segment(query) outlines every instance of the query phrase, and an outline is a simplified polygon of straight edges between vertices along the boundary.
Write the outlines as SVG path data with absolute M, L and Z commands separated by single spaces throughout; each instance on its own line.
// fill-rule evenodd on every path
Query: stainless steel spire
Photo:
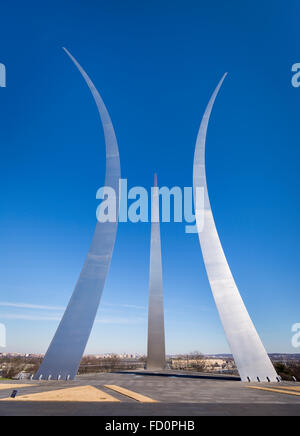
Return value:
M 151 233 L 150 256 L 150 268 L 149 291 L 148 322 L 148 341 L 147 364 L 147 369 L 152 370 L 159 370 L 165 368 L 165 342 L 164 319 L 163 291 L 162 280 L 161 240 L 160 235 L 159 210 L 159 195 L 157 185 L 157 177 L 155 173 L 154 178 L 154 187 L 152 190 L 151 213 Z
M 76 374 L 89 337 L 100 301 L 111 259 L 116 235 L 118 220 L 114 222 L 97 222 L 91 245 L 74 291 L 63 317 L 41 365 L 34 378 L 39 379 L 74 379 Z M 70 53 L 64 49 L 79 70 L 87 84 L 95 100 L 103 127 L 106 147 L 106 170 L 105 185 L 114 188 L 116 195 L 117 213 L 118 215 L 120 167 L 119 151 L 113 126 L 110 117 L 102 99 L 94 85 L 86 73 Z
M 194 198 L 196 213 L 197 228 L 204 261 L 210 285 L 226 335 L 240 375 L 243 381 L 277 381 L 277 375 L 247 311 L 228 265 L 216 228 L 210 204 L 207 188 L 205 165 L 205 151 L 207 127 L 214 102 L 225 77 L 226 73 L 216 88 L 208 104 L 201 123 L 196 143 L 194 158 L 193 178 Z M 195 192 L 197 187 L 204 189 L 204 206 L 196 206 Z M 204 228 L 202 220 L 204 216 Z

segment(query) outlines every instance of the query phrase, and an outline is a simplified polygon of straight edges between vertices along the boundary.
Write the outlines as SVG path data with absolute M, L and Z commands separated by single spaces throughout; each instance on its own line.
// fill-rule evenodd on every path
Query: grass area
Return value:
M 0 381 L 4 380 L 8 381 L 6 380 L 10 380 L 12 379 L 4 378 L 0 377 Z

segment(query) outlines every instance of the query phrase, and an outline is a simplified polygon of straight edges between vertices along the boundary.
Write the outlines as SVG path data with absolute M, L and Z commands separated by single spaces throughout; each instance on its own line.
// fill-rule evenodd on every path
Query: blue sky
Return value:
M 297 352 L 291 345 L 291 325 L 300 321 L 299 218 L 299 111 L 300 89 L 291 87 L 291 65 L 300 61 L 298 35 L 299 2 L 293 1 L 163 1 L 62 1 L 47 2 L 7 2 L 1 8 L 1 38 L 0 61 L 7 67 L 7 88 L 0 88 L 1 201 L 0 206 L 0 320 L 7 328 L 7 351 L 45 352 L 72 292 L 89 246 L 95 225 L 96 191 L 104 182 L 105 153 L 103 136 L 94 102 L 82 79 L 61 48 L 65 45 L 84 67 L 98 88 L 111 114 L 119 144 L 122 176 L 128 179 L 128 186 L 151 186 L 154 170 L 161 186 L 191 186 L 194 146 L 203 111 L 214 88 L 224 72 L 228 74 L 213 110 L 207 140 L 207 177 L 213 211 L 223 247 L 243 298 L 268 352 Z M 229 351 L 206 276 L 197 235 L 185 235 L 184 224 L 166 223 L 161 226 L 163 255 L 167 353 L 176 353 L 197 350 L 207 353 L 220 353 Z M 112 263 L 95 325 L 86 351 L 92 353 L 135 351 L 146 352 L 148 277 L 150 225 L 121 223 L 119 227 Z

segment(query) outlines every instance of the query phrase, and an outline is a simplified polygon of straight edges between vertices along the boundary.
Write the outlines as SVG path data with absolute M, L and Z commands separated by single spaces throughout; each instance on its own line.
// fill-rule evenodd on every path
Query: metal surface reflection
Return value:
M 154 189 L 152 190 L 151 229 L 150 260 L 149 298 L 148 315 L 148 340 L 147 363 L 147 369 L 152 370 L 159 370 L 165 368 L 165 342 L 164 319 L 163 291 L 162 280 L 162 270 L 161 247 L 159 213 L 159 198 L 157 184 L 157 177 L 155 173 L 154 180 Z
M 91 245 L 74 291 L 63 317 L 41 365 L 34 379 L 48 379 L 51 375 L 51 379 L 74 379 L 76 374 L 89 337 L 100 301 L 106 277 L 108 272 L 114 246 L 118 222 L 97 222 Z M 79 70 L 87 84 L 95 100 L 103 127 L 106 147 L 106 168 L 105 185 L 113 188 L 116 192 L 117 206 L 119 203 L 119 193 L 120 163 L 118 146 L 112 122 L 102 99 L 94 85 L 86 73 L 70 53 L 64 49 Z
M 228 341 L 238 370 L 243 381 L 277 381 L 277 375 L 253 324 L 241 297 L 229 267 L 220 242 L 211 209 L 207 188 L 205 164 L 205 149 L 207 128 L 211 112 L 215 99 L 226 76 L 225 74 L 216 88 L 208 104 L 201 123 L 196 143 L 194 158 L 193 179 L 194 194 L 197 186 L 204 188 L 204 210 L 196 210 L 196 216 L 199 238 L 205 265 L 210 285 L 225 332 Z M 199 218 L 204 216 L 204 227 Z M 194 204 L 197 204 L 194 197 Z

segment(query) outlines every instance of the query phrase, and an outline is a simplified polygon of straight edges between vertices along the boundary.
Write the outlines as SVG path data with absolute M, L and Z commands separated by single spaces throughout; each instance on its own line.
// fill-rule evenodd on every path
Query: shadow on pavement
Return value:
M 179 378 L 183 378 L 204 379 L 213 380 L 236 381 L 241 381 L 240 377 L 234 376 L 217 375 L 199 374 L 192 374 L 173 372 L 175 373 L 169 372 L 171 373 L 165 372 L 158 372 L 136 371 L 115 371 L 111 373 L 118 374 L 129 374 L 143 376 L 153 376 Z

